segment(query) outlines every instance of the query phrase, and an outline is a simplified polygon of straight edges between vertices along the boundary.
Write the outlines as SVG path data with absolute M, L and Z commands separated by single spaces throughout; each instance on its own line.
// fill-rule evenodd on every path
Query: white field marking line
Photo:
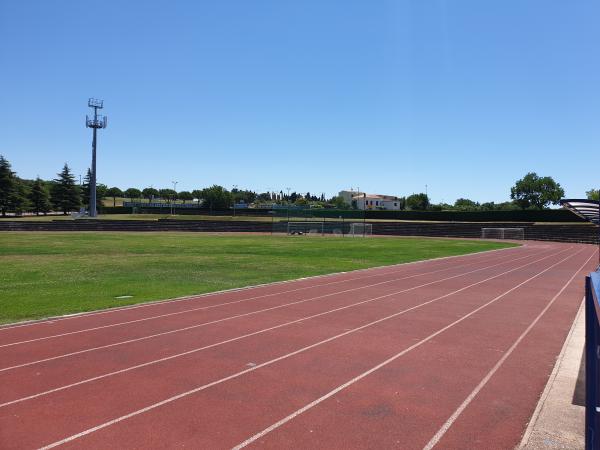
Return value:
M 390 319 L 413 309 L 419 308 L 422 304 L 344 332 L 289 353 L 204 385 L 168 398 L 164 400 L 127 414 L 50 444 L 41 448 L 40 450 L 47 450 L 75 440 L 107 427 L 186 397 L 214 386 L 239 377 L 246 374 L 317 347 L 324 344 Z M 390 362 L 402 355 L 424 343 L 456 324 L 524 284 L 542 274 L 566 260 L 581 253 L 582 249 L 552 265 L 532 277 L 509 290 L 456 321 L 417 343 L 407 349 L 357 377 L 344 385 L 349 385 Z M 313 406 L 344 387 L 340 387 L 323 397 L 318 401 L 311 403 Z M 562 251 L 552 256 L 563 253 Z M 306 406 L 303 410 L 309 409 Z M 447 297 L 447 294 L 441 297 Z
M 0 404 L 0 408 L 50 394 L 88 383 L 134 370 L 174 359 L 243 339 L 249 337 L 265 333 L 270 331 L 325 315 L 382 299 L 396 294 L 395 293 L 369 299 L 352 304 L 319 313 L 260 330 L 205 346 L 197 348 L 184 352 L 133 366 L 93 377 L 63 386 Z M 529 263 L 528 263 L 474 283 L 420 304 L 394 314 L 399 315 L 453 295 L 467 289 L 491 280 L 553 256 L 557 256 L 560 252 Z
M 481 310 L 495 302 L 556 266 L 569 259 L 581 253 L 582 249 L 550 266 L 537 274 L 518 284 L 486 303 L 478 307 L 469 313 L 465 315 L 405 349 L 368 370 L 355 377 L 301 408 L 247 439 L 233 448 L 233 450 L 239 450 L 283 425 L 310 409 L 371 374 L 432 339 L 452 327 L 460 323 Z
M 6 371 L 64 358 L 90 352 L 158 337 L 198 328 L 239 318 L 253 315 L 269 311 L 321 299 L 357 290 L 360 288 L 352 288 L 347 290 L 323 295 L 262 309 L 223 318 L 215 320 L 155 334 L 90 348 L 69 353 L 8 367 L 0 368 L 0 373 Z M 508 263 L 505 261 L 488 266 L 430 282 L 402 290 L 393 292 L 380 298 L 382 298 L 402 293 L 463 276 Z M 549 255 L 539 260 L 533 261 L 531 264 L 564 252 L 572 248 L 572 246 L 553 255 Z M 528 255 L 513 259 L 510 262 L 518 261 L 535 255 Z M 414 277 L 413 275 L 406 278 Z
M 111 308 L 99 311 L 84 312 L 68 314 L 26 321 L 19 323 L 0 325 L 0 332 L 12 329 L 35 325 L 40 325 L 46 323 L 52 323 L 66 320 L 89 317 L 154 306 L 160 306 L 164 303 L 174 303 L 184 301 L 202 300 L 203 299 L 228 293 L 232 293 L 257 289 L 261 288 L 289 284 L 293 284 L 302 281 L 333 277 L 346 274 L 352 274 L 384 269 L 388 268 L 392 269 L 401 268 L 408 265 L 413 265 L 463 257 L 480 256 L 484 256 L 490 253 L 511 250 L 529 249 L 530 247 L 537 248 L 529 243 L 524 243 L 520 246 L 516 247 L 509 247 L 491 250 L 485 250 L 459 255 L 454 255 L 387 265 L 331 273 L 266 283 L 222 290 L 201 294 L 195 294 L 167 299 L 148 301 L 140 304 Z M 359 280 L 382 275 L 383 274 L 375 274 L 343 281 Z M 337 281 L 307 287 L 302 289 L 308 289 L 337 283 Z M 393 270 L 386 274 L 393 274 L 397 270 Z M 279 293 L 294 292 L 293 291 L 283 291 Z
M 95 331 L 108 328 L 147 321 L 191 312 L 211 309 L 268 297 L 277 296 L 286 293 L 308 289 L 313 287 L 306 287 L 287 291 L 280 293 L 272 293 L 218 304 L 194 308 L 137 319 L 78 330 L 26 340 L 13 342 L 0 345 L 0 348 L 3 348 L 46 340 L 82 333 Z M 412 278 L 469 266 L 478 263 L 478 261 L 460 265 L 448 267 L 418 274 L 415 274 L 362 286 L 355 288 L 339 291 L 339 293 L 345 293 L 355 290 L 359 290 Z M 336 282 L 328 283 L 327 285 L 354 281 L 358 280 L 341 280 Z M 377 276 L 383 276 L 381 273 L 362 278 L 369 278 Z M 535 254 L 528 256 L 537 256 Z M 320 287 L 325 285 L 314 286 Z
M 584 268 L 589 262 L 596 252 L 594 252 L 581 266 L 552 298 L 537 316 L 498 361 L 460 405 L 425 446 L 423 450 L 430 450 L 439 443 L 440 440 L 451 427 L 462 413 L 500 368 L 518 346 L 558 298 L 572 282 L 575 278 Z

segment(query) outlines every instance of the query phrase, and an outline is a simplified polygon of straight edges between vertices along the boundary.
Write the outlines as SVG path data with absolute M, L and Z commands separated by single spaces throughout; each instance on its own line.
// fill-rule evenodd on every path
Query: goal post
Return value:
M 481 239 L 503 239 L 524 240 L 524 228 L 520 227 L 485 227 L 481 229 Z
M 351 223 L 350 228 L 349 235 L 352 237 L 372 236 L 372 224 L 359 222 L 360 223 Z

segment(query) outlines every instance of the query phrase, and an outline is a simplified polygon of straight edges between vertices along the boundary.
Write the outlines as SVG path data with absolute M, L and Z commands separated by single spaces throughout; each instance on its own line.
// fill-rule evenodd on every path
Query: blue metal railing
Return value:
M 585 302 L 586 324 L 586 413 L 585 428 L 586 450 L 600 450 L 600 338 L 600 267 L 596 272 L 592 272 L 586 279 L 586 298 Z

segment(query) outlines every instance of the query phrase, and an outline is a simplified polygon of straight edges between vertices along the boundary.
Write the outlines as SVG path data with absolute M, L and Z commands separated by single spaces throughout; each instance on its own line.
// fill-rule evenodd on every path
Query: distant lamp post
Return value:
M 90 187 L 90 200 L 89 217 L 97 217 L 96 200 L 96 179 L 97 181 L 96 165 L 97 129 L 102 129 L 107 127 L 107 117 L 105 116 L 98 115 L 98 109 L 103 109 L 103 100 L 101 100 L 90 98 L 87 106 L 94 109 L 94 116 L 91 118 L 86 115 L 86 127 L 92 128 L 93 132 L 92 149 L 92 162 L 90 182 L 89 189 Z
M 363 237 L 365 237 L 366 219 L 366 193 L 363 193 Z
M 235 218 L 236 214 L 236 205 L 235 192 L 237 192 L 237 185 L 233 185 L 232 191 L 233 207 L 233 215 Z
M 174 215 L 174 203 L 177 191 L 176 192 L 176 187 L 178 183 L 178 181 L 172 181 L 173 186 L 173 190 L 174 192 L 171 204 L 171 215 Z

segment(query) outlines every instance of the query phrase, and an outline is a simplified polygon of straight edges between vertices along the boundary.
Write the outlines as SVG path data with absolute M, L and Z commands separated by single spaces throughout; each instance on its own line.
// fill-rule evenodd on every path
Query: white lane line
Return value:
M 109 324 L 78 330 L 36 338 L 21 341 L 17 341 L 0 345 L 0 348 L 4 348 L 19 345 L 36 342 L 99 330 L 108 328 L 136 323 L 172 316 L 216 308 L 263 298 L 276 296 L 293 292 L 324 286 L 349 282 L 349 280 L 342 280 L 311 287 L 306 287 L 285 291 L 281 293 L 273 293 L 212 305 L 194 308 L 137 319 Z M 476 264 L 478 262 L 469 262 L 469 263 L 457 266 L 449 267 L 432 271 L 384 281 L 353 288 L 355 290 L 364 289 L 380 285 L 394 282 L 406 279 L 454 269 Z M 359 281 L 365 278 L 370 278 L 384 275 L 378 274 L 368 276 L 356 279 L 351 281 Z M 343 290 L 339 293 L 349 292 L 349 290 Z
M 37 398 L 88 383 L 134 370 L 174 359 L 212 348 L 284 327 L 343 310 L 389 297 L 406 291 L 399 292 L 385 295 L 369 299 L 308 316 L 281 324 L 229 339 L 166 357 L 150 361 L 133 366 L 100 375 L 31 395 L 0 404 L 0 408 L 25 401 Z M 401 311 L 395 314 L 396 316 L 451 296 L 467 289 L 499 277 L 518 270 L 547 258 L 555 256 L 564 252 L 560 252 L 517 267 L 485 279 L 471 284 L 430 300 Z M 410 288 L 405 291 L 413 290 L 415 288 Z
M 68 443 L 97 431 L 136 416 L 173 402 L 227 381 L 240 377 L 243 375 L 312 349 L 332 341 L 403 314 L 422 305 L 419 305 L 414 307 L 377 320 L 351 330 L 347 331 L 278 357 L 244 370 L 188 391 L 184 392 L 148 406 L 86 430 L 50 444 L 41 448 L 41 450 L 45 450 L 59 446 Z M 399 354 L 391 358 L 385 362 L 370 370 L 369 373 L 386 364 L 407 352 L 426 342 L 457 323 L 461 321 L 529 281 L 535 278 L 563 262 L 582 252 L 582 249 L 552 265 L 525 281 L 514 287 L 482 306 L 442 329 L 410 347 Z M 361 378 L 367 375 L 368 373 L 360 376 Z
M 538 402 L 520 442 L 519 445 L 515 446 L 514 450 L 526 450 L 532 434 L 536 428 L 541 411 L 544 407 L 547 400 L 553 387 L 559 372 L 562 368 L 567 350 L 571 350 L 570 347 L 573 343 L 572 339 L 578 326 L 583 325 L 584 319 L 580 319 L 585 313 L 585 294 L 580 303 L 578 311 L 562 347 L 552 371 Z
M 441 439 L 451 427 L 462 413 L 490 380 L 537 323 L 575 278 L 584 268 L 589 262 L 596 252 L 594 252 L 578 270 L 573 275 L 564 285 L 560 290 L 548 303 L 538 315 L 491 369 L 480 382 L 453 413 L 424 447 L 424 450 L 430 450 L 438 444 Z
M 196 294 L 168 299 L 148 301 L 141 304 L 118 307 L 97 311 L 75 313 L 27 321 L 21 323 L 0 325 L 0 332 L 35 325 L 41 325 L 74 319 L 83 318 L 155 306 L 161 306 L 165 303 L 173 304 L 178 302 L 200 300 L 225 294 L 255 290 L 262 288 L 290 284 L 295 284 L 299 282 L 335 277 L 348 274 L 358 274 L 371 271 L 382 271 L 386 269 L 395 269 L 388 272 L 337 281 L 279 292 L 281 294 L 306 289 L 310 289 L 346 281 L 354 281 L 384 275 L 394 274 L 405 266 L 434 262 L 464 257 L 485 256 L 490 253 L 512 250 L 537 249 L 529 243 L 525 243 L 518 247 L 509 247 L 491 250 L 485 250 L 459 255 L 454 255 L 388 265 L 318 275 L 247 286 L 222 290 L 201 294 Z
M 359 375 L 299 409 L 237 445 L 232 449 L 237 450 L 245 447 L 255 441 L 285 424 L 310 409 L 385 366 L 458 324 L 517 289 L 568 259 L 580 253 L 583 249 L 569 256 L 550 266 L 537 274 L 522 282 L 516 285 L 507 291 L 439 330 L 425 338 Z
M 354 291 L 365 287 L 346 289 L 345 290 L 288 303 L 250 312 L 227 317 L 211 321 L 141 337 L 77 351 L 20 364 L 2 368 L 0 368 L 0 373 L 19 368 L 50 361 L 64 358 L 99 350 L 118 346 L 172 334 L 202 327 L 235 319 L 300 304 Z M 511 262 L 532 257 L 534 255 L 526 255 L 509 261 L 505 261 L 481 268 L 441 279 L 389 294 L 394 295 L 449 280 L 491 268 Z M 413 278 L 421 275 L 412 275 L 407 277 L 394 280 L 392 281 L 399 281 L 403 279 Z M 441 268 L 440 270 L 426 273 L 428 274 L 446 270 Z M 554 255 L 567 251 L 573 247 L 570 247 Z M 542 259 L 550 257 L 550 255 Z
M 393 275 L 398 271 L 391 272 L 379 273 L 356 278 L 340 280 L 312 286 L 308 286 L 279 292 L 260 295 L 218 304 L 187 309 L 170 313 L 166 313 L 147 317 L 93 327 L 31 339 L 21 341 L 17 341 L 0 345 L 1 348 L 41 341 L 51 339 L 109 328 L 147 321 L 192 312 L 217 308 L 234 304 L 290 293 L 348 282 L 359 281 L 370 278 Z M 476 261 L 469 261 L 465 264 L 443 268 L 438 270 L 412 276 L 421 276 L 433 273 L 464 267 L 478 263 L 477 259 Z M 401 280 L 407 278 L 400 278 L 363 286 L 357 289 L 362 289 L 378 285 Z M 534 253 L 530 256 L 534 256 L 538 253 Z

